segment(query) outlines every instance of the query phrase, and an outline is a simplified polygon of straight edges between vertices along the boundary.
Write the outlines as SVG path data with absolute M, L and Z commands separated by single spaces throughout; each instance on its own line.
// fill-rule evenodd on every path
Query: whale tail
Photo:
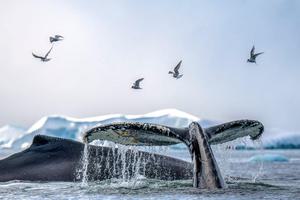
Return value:
M 193 173 L 193 187 L 210 189 L 225 188 L 226 185 L 222 177 L 211 148 L 210 145 L 224 143 L 242 137 L 249 135 L 252 140 L 259 138 L 262 134 L 263 130 L 263 126 L 260 122 L 252 120 L 238 120 L 204 129 L 196 122 L 191 123 L 187 128 L 177 128 L 147 123 L 131 122 L 112 123 L 112 124 L 96 126 L 85 133 L 83 137 L 84 142 L 89 143 L 95 140 L 106 140 L 125 145 L 153 146 L 170 145 L 181 143 L 184 143 L 188 147 L 193 163 L 194 168 Z
M 226 185 L 221 174 L 213 154 L 212 150 L 208 141 L 208 137 L 207 136 L 201 127 L 197 122 L 194 122 L 189 125 L 190 146 L 188 145 L 190 153 L 192 157 L 193 165 L 193 186 L 198 188 L 205 189 L 226 188 Z

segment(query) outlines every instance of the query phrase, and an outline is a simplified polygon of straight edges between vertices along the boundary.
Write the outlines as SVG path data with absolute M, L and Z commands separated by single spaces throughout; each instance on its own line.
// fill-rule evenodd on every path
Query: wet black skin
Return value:
M 76 141 L 40 135 L 34 138 L 33 143 L 29 148 L 21 152 L 12 155 L 0 161 L 0 182 L 15 180 L 42 181 L 80 181 L 82 178 L 82 155 L 84 148 L 84 144 Z M 149 178 L 155 178 L 164 180 L 187 179 L 192 179 L 192 167 L 191 163 L 174 158 L 139 151 L 135 152 L 128 150 L 125 155 L 126 164 L 126 177 L 133 177 L 132 164 L 138 157 L 142 160 L 147 161 L 145 165 L 140 166 L 139 172 Z M 89 180 L 103 180 L 111 178 L 122 178 L 122 164 L 118 155 L 118 150 L 107 147 L 102 147 L 89 145 L 89 160 L 87 176 Z M 114 172 L 112 166 L 116 166 Z
M 252 120 L 240 120 L 222 124 L 204 129 L 196 122 L 191 123 L 189 127 L 181 129 L 163 126 L 144 123 L 117 123 L 101 126 L 97 126 L 91 129 L 84 134 L 84 142 L 90 142 L 96 139 L 100 139 L 103 135 L 117 133 L 117 137 L 111 138 L 127 145 L 138 145 L 143 144 L 147 146 L 149 144 L 168 145 L 183 142 L 187 147 L 191 155 L 193 163 L 187 162 L 175 158 L 134 150 L 128 150 L 88 145 L 88 165 L 87 170 L 83 169 L 82 157 L 85 145 L 82 143 L 71 140 L 38 135 L 34 138 L 31 146 L 25 150 L 0 161 L 0 181 L 20 180 L 41 181 L 81 181 L 84 171 L 87 171 L 87 180 L 103 180 L 113 178 L 131 178 L 137 174 L 141 174 L 148 178 L 167 180 L 192 179 L 194 187 L 205 189 L 210 189 L 225 188 L 226 186 L 220 172 L 212 151 L 210 145 L 226 142 L 249 135 L 252 140 L 257 139 L 262 135 L 264 128 L 260 122 Z M 117 140 L 121 137 L 122 138 L 134 137 L 135 140 Z

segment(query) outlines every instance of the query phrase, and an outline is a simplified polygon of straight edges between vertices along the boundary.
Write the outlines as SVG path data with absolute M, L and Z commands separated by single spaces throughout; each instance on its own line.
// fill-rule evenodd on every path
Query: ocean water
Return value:
M 179 199 L 183 200 L 200 199 L 210 199 L 214 200 L 229 199 L 300 199 L 300 150 L 265 150 L 239 151 L 233 150 L 224 152 L 221 150 L 215 149 L 215 155 L 221 170 L 229 188 L 214 190 L 203 190 L 192 188 L 192 180 L 170 181 L 166 181 L 147 179 L 142 177 L 126 182 L 114 179 L 98 182 L 89 182 L 85 183 L 77 182 L 37 182 L 15 181 L 0 183 L 0 199 L 47 199 L 51 200 L 66 199 L 164 199 Z M 188 160 L 189 156 L 186 150 L 180 149 L 172 149 L 163 153 Z M 0 157 L 4 157 L 11 153 L 2 151 Z M 286 158 L 284 159 L 275 159 L 277 158 Z M 256 159 L 259 154 L 259 159 Z

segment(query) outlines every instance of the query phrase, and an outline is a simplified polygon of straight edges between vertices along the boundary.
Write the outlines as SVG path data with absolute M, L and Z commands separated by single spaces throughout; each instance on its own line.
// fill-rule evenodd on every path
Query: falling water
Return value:
M 86 144 L 85 143 L 84 148 L 82 159 L 82 186 L 87 186 L 88 184 L 88 176 L 87 171 L 88 173 L 89 157 L 89 146 L 90 145 Z
M 96 173 L 107 174 L 108 176 L 107 178 L 117 179 L 119 184 L 125 186 L 135 186 L 139 180 L 144 179 L 147 168 L 147 163 L 155 163 L 156 160 L 155 153 L 164 153 L 169 148 L 163 147 L 144 147 L 128 146 L 106 141 L 97 140 L 92 143 L 93 145 L 105 148 L 107 147 L 111 148 L 106 153 L 101 149 L 96 153 L 96 157 L 94 163 L 90 163 L 92 159 L 89 159 L 89 145 L 85 144 L 84 149 L 81 160 L 81 166 L 79 172 L 81 175 L 82 186 L 88 186 L 88 167 L 95 167 Z M 150 153 L 150 156 L 143 156 L 140 150 Z M 156 174 L 159 172 L 155 172 Z
M 213 150 L 220 170 L 224 178 L 230 182 L 232 181 L 236 181 L 236 175 L 235 177 L 236 172 L 231 170 L 233 170 L 232 162 L 234 163 L 238 162 L 238 163 L 242 162 L 243 164 L 248 166 L 245 168 L 253 168 L 253 163 L 249 163 L 247 159 L 242 158 L 237 161 L 238 160 L 231 160 L 232 156 L 234 158 L 234 154 L 236 154 L 236 147 L 243 146 L 246 150 L 249 146 L 252 148 L 258 149 L 258 153 L 262 153 L 263 149 L 263 145 L 261 139 L 260 139 L 253 141 L 248 138 L 244 137 L 243 138 L 239 138 L 234 141 L 228 142 L 226 143 L 213 146 L 212 147 Z M 259 165 L 257 170 L 251 170 L 251 174 L 249 178 L 254 182 L 256 182 L 259 177 L 263 174 L 263 161 L 259 161 Z M 252 141 L 253 145 L 250 144 Z
M 230 181 L 232 177 L 232 173 L 231 164 L 232 160 L 231 160 L 233 153 L 237 150 L 235 150 L 238 145 L 242 142 L 243 142 L 243 138 L 240 138 L 235 141 L 233 141 L 225 143 L 212 146 L 213 152 L 216 158 L 216 160 L 217 162 L 222 175 L 225 179 Z
M 255 173 L 252 179 L 253 182 L 257 182 L 256 181 L 259 177 L 260 176 L 263 174 L 263 160 L 260 160 L 259 165 L 259 171 L 258 169 L 257 173 Z M 263 148 L 263 144 L 261 139 L 260 137 L 257 141 L 253 141 L 254 145 L 258 148 L 260 154 L 263 154 L 264 149 Z

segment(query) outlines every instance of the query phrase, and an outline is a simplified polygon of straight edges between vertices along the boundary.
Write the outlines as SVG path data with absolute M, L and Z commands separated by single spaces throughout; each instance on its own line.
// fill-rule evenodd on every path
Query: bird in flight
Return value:
M 59 35 L 55 35 L 54 37 L 50 36 L 49 38 L 50 42 L 51 43 L 63 40 L 65 38 L 63 36 Z
M 181 67 L 182 59 L 176 66 L 173 71 L 169 71 L 169 74 L 173 74 L 173 77 L 177 79 L 181 78 L 183 75 L 184 74 L 180 74 L 179 71 L 180 65 Z
M 256 63 L 256 57 L 264 53 L 265 52 L 255 53 L 255 46 L 253 46 L 250 52 L 250 58 L 246 61 L 252 63 Z
M 35 58 L 39 58 L 42 62 L 47 62 L 51 60 L 51 58 L 48 58 L 48 56 L 50 53 L 53 47 L 53 44 L 52 46 L 49 51 L 48 51 L 44 57 L 36 55 L 37 54 L 32 53 L 32 54 Z
M 136 80 L 133 84 L 131 88 L 136 89 L 142 89 L 140 86 L 140 82 L 144 80 L 144 78 L 139 78 L 141 79 Z

